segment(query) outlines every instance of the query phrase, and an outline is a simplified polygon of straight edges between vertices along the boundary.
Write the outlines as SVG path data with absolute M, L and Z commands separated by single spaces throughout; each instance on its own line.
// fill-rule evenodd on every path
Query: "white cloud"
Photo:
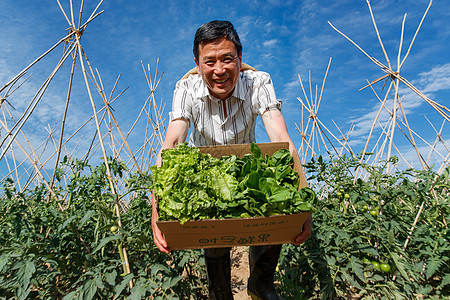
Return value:
M 273 22 L 269 21 L 264 25 L 264 29 L 268 34 L 269 32 L 278 31 L 276 30 L 280 27 L 275 26 Z
M 437 66 L 427 72 L 419 73 L 420 78 L 412 82 L 412 83 L 421 87 L 422 92 L 426 93 L 430 93 L 442 90 L 446 90 L 450 88 L 450 63 L 438 66 Z
M 4 88 L 3 87 L 11 78 L 11 73 L 12 73 L 9 67 L 7 62 L 3 59 L 0 58 L 0 88 Z M 5 96 L 6 92 L 7 91 L 3 91 L 0 95 Z
M 279 41 L 276 39 L 269 39 L 271 40 L 267 40 L 263 42 L 263 46 L 266 47 L 271 47 L 277 44 L 278 44 Z

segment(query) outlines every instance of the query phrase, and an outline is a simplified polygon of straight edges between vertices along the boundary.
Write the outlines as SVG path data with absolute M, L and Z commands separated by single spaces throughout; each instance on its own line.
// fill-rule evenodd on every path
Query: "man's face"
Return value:
M 224 38 L 212 42 L 201 45 L 199 45 L 199 59 L 194 59 L 197 65 L 198 73 L 201 75 L 209 90 L 211 95 L 222 100 L 231 96 L 239 80 L 242 54 L 238 55 L 237 51 L 233 42 Z

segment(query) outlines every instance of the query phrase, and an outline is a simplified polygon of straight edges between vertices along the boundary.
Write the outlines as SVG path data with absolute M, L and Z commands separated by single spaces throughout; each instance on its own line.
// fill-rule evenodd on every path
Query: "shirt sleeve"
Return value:
M 273 110 L 277 110 L 275 109 L 281 110 L 281 101 L 276 99 L 276 97 L 272 81 L 269 74 L 264 72 L 259 72 L 258 80 L 255 81 L 255 89 L 257 101 L 254 103 L 257 112 L 261 117 L 266 111 Z
M 172 111 L 169 113 L 170 121 L 177 119 L 184 119 L 191 120 L 192 116 L 192 105 L 193 97 L 191 92 L 190 92 L 188 80 L 181 80 L 177 82 L 174 92 L 172 104 Z

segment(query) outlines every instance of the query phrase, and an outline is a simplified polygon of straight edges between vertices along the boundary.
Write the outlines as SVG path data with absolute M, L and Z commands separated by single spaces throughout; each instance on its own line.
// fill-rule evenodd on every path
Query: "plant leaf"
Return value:
M 121 283 L 114 288 L 115 293 L 114 298 L 115 299 L 117 299 L 119 297 L 123 290 L 129 283 L 133 278 L 133 273 L 128 273 L 130 274 L 125 275 Z
M 439 268 L 441 264 L 442 263 L 438 261 L 433 257 L 429 259 L 427 263 L 426 276 L 427 279 L 429 279 Z
M 122 235 L 118 234 L 114 234 L 116 235 L 109 236 L 105 238 L 101 239 L 99 243 L 95 249 L 92 253 L 93 254 L 95 253 L 102 248 L 108 243 L 112 241 L 118 240 L 122 239 Z
M 350 259 L 350 264 L 353 271 L 362 282 L 363 280 L 364 282 L 365 278 L 363 270 L 363 266 L 359 263 L 359 259 L 353 256 L 351 256 Z

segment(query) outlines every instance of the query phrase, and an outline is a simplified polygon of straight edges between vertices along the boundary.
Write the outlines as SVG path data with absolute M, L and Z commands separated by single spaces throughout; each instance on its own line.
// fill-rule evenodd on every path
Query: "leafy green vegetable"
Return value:
M 189 220 L 267 216 L 281 214 L 291 214 L 303 211 L 313 211 L 312 203 L 315 198 L 315 194 L 310 188 L 303 188 L 299 190 L 299 174 L 292 169 L 293 159 L 288 149 L 281 149 L 271 156 L 263 155 L 257 144 L 251 143 L 251 153 L 247 154 L 242 158 L 232 155 L 219 159 L 200 152 L 198 148 L 188 146 L 186 142 L 172 149 L 162 150 L 162 167 L 151 166 L 154 177 L 154 183 L 153 187 L 159 199 L 158 205 L 160 220 L 178 220 L 183 223 Z

